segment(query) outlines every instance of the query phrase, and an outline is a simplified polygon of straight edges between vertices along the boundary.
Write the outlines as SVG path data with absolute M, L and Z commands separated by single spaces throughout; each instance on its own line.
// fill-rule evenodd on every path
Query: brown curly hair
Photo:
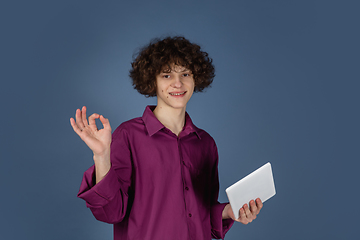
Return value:
M 209 87 L 215 76 L 215 70 L 212 63 L 212 59 L 208 57 L 208 53 L 202 51 L 199 45 L 193 43 L 181 36 L 176 36 L 174 37 L 167 37 L 163 39 L 154 39 L 147 45 L 140 50 L 135 59 L 131 64 L 132 68 L 129 75 L 132 79 L 134 88 L 140 93 L 148 97 L 156 96 L 156 77 L 165 67 L 166 71 L 171 71 L 171 65 L 173 64 L 185 67 L 192 72 L 195 83 L 194 92 L 202 92 L 204 88 Z

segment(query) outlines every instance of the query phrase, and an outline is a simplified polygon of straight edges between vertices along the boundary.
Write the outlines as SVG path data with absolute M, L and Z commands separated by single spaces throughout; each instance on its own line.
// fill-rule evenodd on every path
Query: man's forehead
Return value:
M 168 64 L 163 67 L 161 72 L 183 72 L 190 71 L 189 69 L 184 66 L 173 64 Z

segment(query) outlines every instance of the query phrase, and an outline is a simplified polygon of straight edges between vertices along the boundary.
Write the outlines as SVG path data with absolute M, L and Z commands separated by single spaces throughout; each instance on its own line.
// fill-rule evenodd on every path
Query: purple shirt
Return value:
M 111 168 L 107 175 L 96 185 L 94 181 L 94 165 L 85 172 L 78 196 L 86 201 L 87 205 L 98 220 L 114 224 L 114 240 L 123 240 L 184 240 L 188 239 L 199 240 L 208 240 L 212 238 L 224 238 L 225 233 L 229 230 L 233 223 L 232 219 L 222 220 L 222 211 L 226 204 L 221 204 L 217 201 L 219 188 L 218 175 L 218 156 L 216 144 L 210 135 L 193 124 L 188 114 L 186 115 L 184 128 L 178 137 L 160 123 L 151 110 L 155 108 L 148 106 L 145 110 L 143 116 L 123 123 L 115 130 L 112 136 L 111 151 Z

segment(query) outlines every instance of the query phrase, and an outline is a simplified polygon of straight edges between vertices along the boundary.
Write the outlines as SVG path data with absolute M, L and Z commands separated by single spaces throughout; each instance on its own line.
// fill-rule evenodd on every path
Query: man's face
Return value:
M 156 88 L 157 96 L 158 106 L 163 107 L 169 107 L 177 109 L 186 108 L 186 104 L 190 99 L 193 93 L 195 85 L 194 81 L 193 76 L 190 70 L 184 67 L 172 64 L 170 65 L 171 69 L 164 69 L 156 76 L 156 80 L 157 90 Z

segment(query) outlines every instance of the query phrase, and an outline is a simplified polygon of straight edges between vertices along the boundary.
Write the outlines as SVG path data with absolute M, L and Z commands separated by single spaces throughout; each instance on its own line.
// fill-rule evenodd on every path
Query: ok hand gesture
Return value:
M 111 127 L 108 119 L 105 118 L 101 115 L 95 113 L 90 116 L 88 122 L 86 115 L 86 107 L 84 106 L 82 110 L 78 109 L 76 111 L 76 121 L 71 117 L 70 122 L 73 129 L 94 153 L 94 156 L 102 156 L 109 151 L 110 147 L 111 139 Z M 99 130 L 95 123 L 95 119 L 99 118 L 105 128 Z
M 70 122 L 73 129 L 79 136 L 87 145 L 93 152 L 94 156 L 95 167 L 96 177 L 96 184 L 103 179 L 111 167 L 110 158 L 111 131 L 111 127 L 108 119 L 104 118 L 103 116 L 96 113 L 92 114 L 87 121 L 86 112 L 86 108 L 84 105 L 82 109 L 83 110 L 77 109 L 75 114 L 76 121 L 72 118 L 70 118 Z M 99 130 L 96 125 L 95 120 L 99 118 L 104 128 Z

